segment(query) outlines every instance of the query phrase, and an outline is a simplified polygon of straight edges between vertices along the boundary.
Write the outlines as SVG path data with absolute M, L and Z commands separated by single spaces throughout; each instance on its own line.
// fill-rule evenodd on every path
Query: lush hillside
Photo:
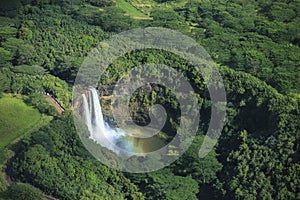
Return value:
M 96 196 L 122 198 L 131 196 L 131 198 L 142 198 L 142 194 L 147 199 L 195 199 L 199 198 L 210 199 L 237 199 L 241 198 L 290 199 L 298 198 L 297 193 L 299 187 L 297 183 L 299 170 L 298 156 L 299 150 L 296 145 L 299 140 L 299 111 L 297 101 L 291 98 L 285 97 L 269 86 L 252 76 L 243 73 L 239 73 L 224 67 L 222 72 L 228 93 L 228 118 L 217 148 L 202 160 L 198 156 L 198 151 L 203 139 L 203 133 L 204 129 L 200 130 L 193 144 L 183 157 L 167 168 L 155 172 L 137 175 L 131 174 L 126 174 L 127 178 L 96 162 L 83 147 L 74 128 L 72 116 L 68 115 L 59 120 L 54 121 L 50 126 L 37 132 L 20 144 L 19 151 L 10 171 L 11 175 L 18 181 L 27 181 L 50 194 L 64 199 L 84 197 L 91 198 Z M 204 105 L 200 107 L 204 116 L 209 113 L 209 108 Z M 130 184 L 128 178 L 139 188 L 141 195 L 134 186 Z M 102 190 L 96 185 L 111 188 Z M 145 102 L 153 101 L 145 97 Z M 122 186 L 128 189 L 117 190 Z M 183 189 L 185 196 L 180 193 Z M 71 184 L 73 189 L 67 187 Z M 207 125 L 204 121 L 203 128 Z
M 299 142 L 300 138 L 299 81 L 300 30 L 299 26 L 300 0 L 286 1 L 257 0 L 249 1 L 163 0 L 118 0 L 114 1 L 102 0 L 34 0 L 0 1 L 0 155 L 8 154 L 13 157 L 5 164 L 7 173 L 13 181 L 26 183 L 11 184 L 9 188 L 1 175 L 0 191 L 5 190 L 3 198 L 24 199 L 24 194 L 29 191 L 41 198 L 41 190 L 45 193 L 61 199 L 235 199 L 300 199 L 300 183 Z M 165 27 L 179 31 L 193 38 L 206 49 L 217 63 L 224 82 L 227 95 L 226 122 L 220 138 L 214 149 L 203 159 L 199 158 L 198 153 L 209 123 L 212 103 L 205 82 L 201 76 L 189 62 L 169 52 L 152 49 L 140 50 L 127 53 L 112 63 L 105 77 L 101 77 L 100 84 L 109 89 L 128 70 L 136 66 L 154 62 L 171 66 L 184 74 L 196 91 L 201 115 L 200 127 L 193 143 L 186 153 L 178 160 L 169 166 L 156 172 L 137 174 L 122 173 L 103 165 L 91 156 L 84 147 L 75 129 L 72 116 L 71 91 L 78 70 L 89 51 L 103 40 L 117 33 L 134 28 L 151 26 Z M 179 104 L 171 90 L 156 84 L 151 84 L 134 92 L 129 105 L 135 121 L 142 126 L 149 123 L 149 107 L 155 104 L 163 104 L 168 114 L 167 122 L 159 136 L 165 142 L 171 141 L 179 124 L 180 113 Z M 12 141 L 26 133 L 38 124 L 42 114 L 55 115 L 55 111 L 42 94 L 51 94 L 67 111 L 49 123 L 49 119 L 21 141 L 11 147 Z M 184 147 L 175 147 L 168 156 L 176 155 Z M 111 119 L 111 111 L 105 110 L 105 118 Z M 110 95 L 109 91 L 100 88 L 100 92 Z M 27 95 L 23 100 L 12 96 Z M 108 152 L 110 157 L 117 159 L 113 152 Z M 14 196 L 14 191 L 19 191 L 19 197 Z M 2 150 L 8 145 L 10 149 Z
M 59 3 L 55 1 L 35 2 L 33 7 L 22 7 L 15 5 L 15 13 L 22 13 L 22 20 L 17 22 L 17 18 L 1 20 L 3 27 L 1 32 L 3 40 L 1 46 L 2 63 L 11 62 L 14 66 L 23 65 L 38 65 L 48 70 L 53 74 L 69 82 L 73 80 L 77 70 L 85 55 L 93 45 L 110 35 L 104 32 L 118 32 L 136 27 L 155 26 L 160 26 L 178 30 L 193 37 L 208 51 L 215 61 L 240 71 L 244 71 L 253 75 L 268 83 L 282 93 L 299 93 L 299 25 L 299 1 L 254 1 L 250 3 L 245 3 L 238 1 L 220 1 L 216 2 L 204 1 L 147 1 L 143 2 L 135 1 L 124 1 L 107 3 L 107 1 L 89 1 L 85 2 L 78 0 L 71 4 L 66 1 Z M 151 20 L 142 20 L 134 19 L 127 15 L 134 12 L 136 16 L 137 9 L 142 10 L 143 4 L 147 8 Z M 17 56 L 15 47 L 20 47 Z M 17 35 L 17 39 L 6 39 Z M 9 15 L 9 12 L 1 12 L 5 15 Z

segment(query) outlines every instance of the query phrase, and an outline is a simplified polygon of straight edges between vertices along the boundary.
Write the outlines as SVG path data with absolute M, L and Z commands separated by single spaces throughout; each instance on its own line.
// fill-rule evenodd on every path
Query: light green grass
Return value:
M 162 3 L 159 3 L 153 0 L 128 0 L 132 6 L 136 8 L 142 12 L 149 15 L 154 9 L 174 9 L 179 8 L 179 9 L 184 7 L 188 1 L 186 0 L 182 0 L 170 1 Z
M 33 128 L 35 124 L 37 124 L 41 118 L 41 115 L 38 110 L 28 106 L 24 103 L 22 99 L 17 98 L 9 96 L 10 95 L 6 95 L 0 99 L 0 152 L 6 146 L 15 140 L 23 134 Z
M 142 16 L 147 17 L 147 15 L 146 15 L 140 11 L 138 10 L 129 3 L 124 0 L 116 0 L 118 6 L 125 11 L 128 15 L 133 16 Z

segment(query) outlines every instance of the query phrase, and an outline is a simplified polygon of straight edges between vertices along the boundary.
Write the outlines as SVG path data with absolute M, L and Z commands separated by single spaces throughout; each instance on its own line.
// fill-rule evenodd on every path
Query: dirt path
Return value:
M 7 175 L 5 171 L 5 169 L 2 173 L 3 178 L 4 177 L 8 184 L 12 184 L 13 182 L 10 177 L 10 176 Z
M 47 195 L 44 194 L 45 199 L 50 200 L 60 200 L 51 196 Z
M 58 116 L 62 116 L 61 115 L 64 110 L 64 108 L 56 101 L 58 100 L 55 100 L 52 96 L 48 95 L 44 95 L 46 99 L 49 103 L 55 107 L 56 111 Z
M 149 20 L 153 20 L 153 18 L 148 16 L 133 16 L 135 15 L 131 16 L 132 18 L 137 19 Z

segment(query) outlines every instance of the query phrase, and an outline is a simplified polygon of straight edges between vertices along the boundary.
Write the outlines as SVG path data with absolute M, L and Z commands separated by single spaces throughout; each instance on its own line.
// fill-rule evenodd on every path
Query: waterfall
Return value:
M 90 88 L 86 94 L 82 94 L 82 101 L 83 117 L 88 129 L 90 133 L 90 138 L 102 146 L 107 148 L 113 151 L 119 155 L 121 151 L 126 154 L 132 150 L 132 145 L 129 140 L 124 139 L 125 133 L 121 129 L 113 128 L 107 123 L 105 121 L 103 117 L 99 96 L 98 91 L 94 88 Z
M 89 105 L 86 97 L 84 94 L 82 94 L 83 102 L 84 117 L 86 125 L 87 125 L 89 131 L 92 132 L 93 130 L 92 126 L 91 113 L 91 107 L 87 106 Z
M 91 88 L 90 90 L 92 94 L 93 109 L 94 113 L 93 123 L 96 127 L 96 129 L 100 130 L 104 130 L 104 123 L 103 116 L 99 99 L 99 96 L 97 90 L 95 88 Z

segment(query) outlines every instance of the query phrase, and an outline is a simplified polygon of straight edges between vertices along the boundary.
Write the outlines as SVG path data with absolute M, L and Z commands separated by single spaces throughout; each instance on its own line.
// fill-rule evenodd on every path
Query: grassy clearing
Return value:
M 118 6 L 125 11 L 128 15 L 133 16 L 147 17 L 147 15 L 146 15 L 140 11 L 138 10 L 133 6 L 129 3 L 124 0 L 116 0 Z
M 41 115 L 38 110 L 28 106 L 24 103 L 22 99 L 17 98 L 7 95 L 0 99 L 0 139 L 1 137 L 0 144 L 0 150 L 2 150 L 5 146 L 9 144 L 26 132 L 33 128 L 35 124 L 37 124 L 41 118 Z
M 134 7 L 141 11 L 141 12 L 145 13 L 149 15 L 153 9 L 158 9 L 156 8 L 164 9 L 168 9 L 183 8 L 188 1 L 184 0 L 170 1 L 162 3 L 159 3 L 153 0 L 129 0 L 130 4 Z

